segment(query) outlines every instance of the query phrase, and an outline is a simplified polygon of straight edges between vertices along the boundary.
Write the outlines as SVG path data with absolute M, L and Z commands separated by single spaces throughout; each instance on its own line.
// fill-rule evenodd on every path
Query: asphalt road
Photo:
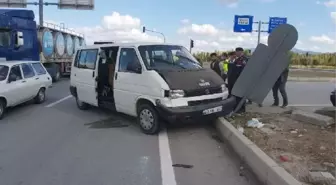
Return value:
M 239 175 L 240 162 L 224 143 L 219 142 L 213 129 L 208 123 L 193 124 L 188 126 L 175 126 L 163 132 L 158 136 L 149 136 L 142 134 L 132 118 L 99 109 L 92 109 L 85 111 L 77 109 L 74 99 L 69 96 L 69 83 L 66 79 L 57 83 L 47 92 L 48 99 L 43 105 L 26 104 L 10 110 L 4 119 L 0 121 L 0 185 L 7 185 L 206 185 L 217 185 L 221 184 L 236 185 L 258 185 L 253 179 L 253 175 L 246 171 L 243 176 Z M 192 165 L 191 168 L 172 167 L 172 164 Z

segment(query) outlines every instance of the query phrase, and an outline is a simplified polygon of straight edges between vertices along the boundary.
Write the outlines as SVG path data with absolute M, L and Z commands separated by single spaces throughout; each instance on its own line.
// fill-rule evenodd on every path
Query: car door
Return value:
M 36 75 L 35 79 L 37 84 L 38 84 L 38 88 L 43 87 L 50 87 L 48 86 L 52 85 L 52 81 L 50 76 L 46 70 L 40 62 L 36 62 L 31 64 L 34 70 Z
M 9 105 L 14 106 L 19 104 L 23 102 L 27 99 L 27 94 L 25 90 L 26 81 L 23 78 L 21 69 L 20 65 L 15 65 L 11 67 L 10 71 L 9 76 L 15 75 L 16 76 L 16 80 L 12 81 L 8 81 L 7 86 L 6 84 L 7 91 L 6 89 L 5 97 L 7 98 L 8 102 Z
M 73 70 L 76 81 L 77 95 L 79 99 L 80 100 L 86 103 L 96 106 L 98 106 L 98 99 L 96 89 L 97 84 L 96 80 L 97 72 L 98 55 L 99 49 L 82 49 L 79 54 L 78 69 L 74 71 Z
M 136 99 L 140 94 L 141 88 L 145 88 L 144 83 L 148 83 L 143 80 L 142 71 L 143 67 L 142 66 L 135 48 L 131 47 L 124 47 L 119 50 L 117 65 L 115 73 L 114 84 L 114 96 L 116 108 L 117 112 L 122 112 L 131 115 L 136 115 L 135 109 Z M 132 62 L 141 69 L 138 71 L 130 70 L 128 67 Z
M 32 98 L 36 96 L 39 90 L 39 80 L 35 73 L 35 72 L 30 63 L 22 63 L 21 66 L 23 76 L 25 83 L 26 98 L 27 100 Z

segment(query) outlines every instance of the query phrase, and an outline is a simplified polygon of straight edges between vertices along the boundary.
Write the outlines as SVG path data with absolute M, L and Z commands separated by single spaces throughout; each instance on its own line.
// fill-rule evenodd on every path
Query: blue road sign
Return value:
M 270 17 L 269 22 L 268 33 L 271 33 L 273 29 L 274 29 L 281 24 L 286 24 L 287 22 L 287 18 L 275 17 Z
M 233 27 L 234 32 L 252 32 L 253 30 L 253 16 L 247 15 L 235 15 L 234 20 L 234 29 Z

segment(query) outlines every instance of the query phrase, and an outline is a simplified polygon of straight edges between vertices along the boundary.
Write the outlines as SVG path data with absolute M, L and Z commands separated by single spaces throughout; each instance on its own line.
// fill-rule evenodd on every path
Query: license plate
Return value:
M 222 106 L 217 106 L 219 107 L 216 107 L 204 110 L 203 113 L 203 115 L 207 115 L 219 112 L 223 111 L 222 110 Z

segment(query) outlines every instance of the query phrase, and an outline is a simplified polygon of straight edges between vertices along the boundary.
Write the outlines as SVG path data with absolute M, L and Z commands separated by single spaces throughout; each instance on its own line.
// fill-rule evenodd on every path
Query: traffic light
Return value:
M 143 33 L 145 33 L 146 29 L 144 25 L 143 28 Z
M 191 38 L 190 43 L 190 48 L 193 48 L 194 46 L 194 42 Z

